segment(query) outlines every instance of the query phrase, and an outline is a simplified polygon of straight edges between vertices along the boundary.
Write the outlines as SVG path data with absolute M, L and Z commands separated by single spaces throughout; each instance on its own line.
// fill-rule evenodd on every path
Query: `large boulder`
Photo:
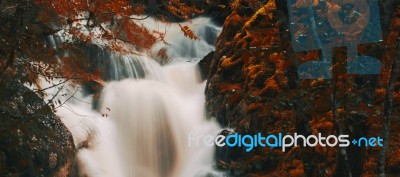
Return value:
M 0 176 L 39 176 L 66 176 L 72 166 L 75 154 L 75 148 L 72 136 L 59 118 L 55 115 L 50 107 L 37 95 L 18 81 L 4 79 L 0 85 Z

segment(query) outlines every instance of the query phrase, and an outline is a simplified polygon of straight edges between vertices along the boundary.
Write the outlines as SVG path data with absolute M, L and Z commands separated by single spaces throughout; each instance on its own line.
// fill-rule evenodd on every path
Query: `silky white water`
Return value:
M 197 135 L 216 135 L 220 130 L 216 123 L 205 119 L 204 114 L 204 97 L 205 81 L 201 80 L 199 71 L 196 62 L 213 49 L 213 45 L 206 41 L 212 40 L 210 36 L 216 37 L 220 29 L 212 25 L 204 18 L 193 20 L 192 28 L 202 40 L 195 41 L 176 35 L 181 33 L 178 28 L 172 27 L 169 34 L 176 37 L 168 36 L 171 45 L 156 45 L 152 51 L 167 47 L 172 63 L 163 67 L 151 59 L 153 53 L 123 55 L 111 54 L 111 60 L 117 58 L 108 69 L 113 81 L 107 83 L 101 94 L 99 110 L 91 110 L 91 96 L 75 96 L 57 110 L 58 114 L 74 136 L 75 145 L 82 147 L 78 151 L 76 160 L 80 176 L 99 177 L 202 177 L 208 174 L 219 175 L 212 168 L 214 153 L 214 147 L 200 146 L 189 147 L 188 136 L 191 132 Z M 166 27 L 175 24 L 156 24 Z M 156 25 L 154 21 L 146 24 Z

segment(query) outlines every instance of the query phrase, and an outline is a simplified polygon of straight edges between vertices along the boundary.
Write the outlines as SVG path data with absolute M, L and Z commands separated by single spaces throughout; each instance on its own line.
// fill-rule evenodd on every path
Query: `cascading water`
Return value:
M 217 26 L 212 23 L 211 19 L 203 17 L 198 17 L 200 18 L 192 19 L 191 23 L 189 22 L 182 23 L 181 25 L 185 26 L 189 26 L 192 30 L 201 40 L 192 40 L 184 36 L 179 26 L 175 24 L 167 25 L 160 23 L 155 19 L 149 19 L 142 22 L 142 25 L 150 29 L 155 29 L 159 31 L 165 31 L 166 33 L 165 40 L 170 44 L 167 45 L 160 43 L 154 47 L 153 47 L 151 56 L 154 58 L 157 58 L 157 53 L 160 49 L 165 48 L 167 49 L 167 53 L 170 58 L 174 58 L 172 62 L 197 62 L 209 53 L 215 49 L 214 45 L 216 38 L 219 34 L 222 28 Z
M 110 74 L 109 79 L 112 80 L 120 80 L 126 78 L 142 78 L 146 76 L 148 77 L 152 76 L 154 80 L 155 79 L 159 80 L 163 78 L 162 77 L 159 73 L 155 73 L 151 71 L 158 70 L 160 67 L 155 61 L 150 58 L 146 56 L 140 55 L 127 54 L 123 55 L 113 53 L 110 57 L 109 76 Z M 121 66 L 125 66 L 126 67 L 121 67 Z
M 187 135 L 191 127 L 195 126 L 191 120 L 195 115 L 187 115 L 183 110 L 186 106 L 183 100 L 179 100 L 179 96 L 165 84 L 158 82 L 146 80 L 134 81 L 136 80 L 125 80 L 120 82 L 112 83 L 106 88 L 104 101 L 103 110 L 111 110 L 110 116 L 115 122 L 119 130 L 119 141 L 120 152 L 125 155 L 121 158 L 124 163 L 124 171 L 128 172 L 127 176 L 148 176 L 152 177 L 169 176 L 178 176 L 179 169 L 185 160 L 186 148 L 187 143 L 185 135 Z
M 162 67 L 144 54 L 128 55 L 110 54 L 112 62 L 107 67 L 109 80 L 116 80 L 107 83 L 101 94 L 100 107 L 97 111 L 91 109 L 91 105 L 85 102 L 91 102 L 90 96 L 83 97 L 78 100 L 71 99 L 67 104 L 57 109 L 57 113 L 71 131 L 75 139 L 75 143 L 81 148 L 77 155 L 77 164 L 81 176 L 97 177 L 102 176 L 109 177 L 202 177 L 212 172 L 213 154 L 214 148 L 205 146 L 189 147 L 188 140 L 189 132 L 198 135 L 216 135 L 219 131 L 218 126 L 212 121 L 204 120 L 204 92 L 205 84 L 200 78 L 200 74 L 195 62 L 215 48 L 210 43 L 217 35 L 220 29 L 211 25 L 205 18 L 193 20 L 192 28 L 201 39 L 200 41 L 195 41 L 182 37 L 176 37 L 180 32 L 178 28 L 170 29 L 169 35 L 175 35 L 175 39 L 167 36 L 167 40 L 172 41 L 170 45 L 163 46 L 159 45 L 152 50 L 157 50 L 162 47 L 166 47 L 173 64 L 167 65 Z

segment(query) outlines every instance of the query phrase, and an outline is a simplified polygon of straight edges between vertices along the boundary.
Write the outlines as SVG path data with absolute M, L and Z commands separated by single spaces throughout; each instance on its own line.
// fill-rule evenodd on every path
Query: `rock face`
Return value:
M 313 51 L 296 53 L 291 50 L 286 1 L 270 0 L 266 5 L 260 6 L 249 0 L 236 0 L 231 6 L 232 12 L 226 19 L 221 34 L 216 41 L 216 50 L 212 59 L 206 89 L 206 106 L 208 117 L 215 117 L 222 126 L 234 128 L 236 132 L 243 134 L 255 134 L 260 132 L 265 135 L 279 133 L 308 135 L 321 133 L 325 137 L 329 135 L 348 134 L 350 139 L 362 137 L 381 136 L 383 124 L 383 116 L 385 92 L 385 83 L 378 76 L 362 75 L 346 75 L 346 48 L 334 48 L 334 71 L 332 80 L 300 80 L 297 75 L 297 66 L 302 63 L 320 58 L 319 51 Z M 223 152 L 219 148 L 217 158 L 220 168 L 229 170 L 233 176 L 344 176 L 351 172 L 353 176 L 361 176 L 376 175 L 377 156 L 379 149 L 351 146 L 345 149 L 320 147 L 293 147 L 284 152 L 279 148 L 256 148 L 247 153 L 242 150 L 238 150 Z M 387 173 L 395 173 L 400 161 L 395 155 L 400 153 L 398 133 L 400 125 L 398 119 L 393 119 L 390 146 L 387 157 Z M 389 53 L 387 58 L 394 58 L 392 50 L 385 49 L 383 43 L 363 45 L 359 47 L 360 54 L 382 58 L 382 53 Z M 399 87 L 395 88 L 394 105 L 398 104 Z M 399 114 L 393 113 L 394 117 L 398 118 Z M 383 71 L 380 77 L 388 72 Z
M 45 104 L 43 100 L 30 90 L 17 81 L 6 80 L 1 83 L 0 88 L 0 176 L 66 176 L 68 173 L 74 159 L 75 153 L 75 149 L 72 136 L 59 118 L 55 116 L 49 106 Z
M 213 57 L 206 93 L 210 99 L 207 105 L 210 115 L 217 116 L 219 123 L 226 126 L 239 121 L 230 115 L 231 109 L 236 109 L 235 114 L 243 114 L 239 111 L 246 110 L 249 106 L 252 110 L 258 106 L 253 102 L 260 102 L 261 96 L 271 96 L 286 89 L 289 89 L 290 83 L 286 75 L 286 65 L 283 51 L 278 25 L 278 18 L 276 5 L 271 3 L 256 12 L 252 10 L 251 5 L 245 1 L 237 1 L 237 7 L 227 19 L 222 32 L 218 39 L 216 46 L 216 51 Z M 218 104 L 218 109 L 210 108 Z
M 214 23 L 220 26 L 222 26 L 227 16 L 231 13 L 230 2 L 229 0 L 214 0 L 216 1 L 211 1 L 210 0 L 211 4 L 205 5 L 206 6 L 204 15 L 207 16 L 211 17 L 213 19 Z
M 207 79 L 208 74 L 210 71 L 210 67 L 214 53 L 214 51 L 213 51 L 209 53 L 204 57 L 203 58 L 198 64 L 198 65 L 202 79 L 204 80 Z
M 210 117 L 216 117 L 217 121 L 223 126 L 235 128 L 235 132 L 251 134 L 259 132 L 268 133 L 293 131 L 293 122 L 292 118 L 294 113 L 290 108 L 286 99 L 280 95 L 294 88 L 296 83 L 296 76 L 290 74 L 297 72 L 290 71 L 291 61 L 287 55 L 281 41 L 286 40 L 282 36 L 279 26 L 281 18 L 284 19 L 283 12 L 278 10 L 277 4 L 273 1 L 255 11 L 254 5 L 245 1 L 234 1 L 232 14 L 226 20 L 222 32 L 217 41 L 206 89 L 206 108 Z M 284 156 L 280 149 L 263 149 L 259 148 L 247 153 L 242 150 L 229 151 L 227 155 L 233 157 L 229 160 L 225 157 L 221 159 L 225 165 L 220 165 L 228 168 L 234 176 L 246 176 L 258 172 L 262 174 L 275 171 Z

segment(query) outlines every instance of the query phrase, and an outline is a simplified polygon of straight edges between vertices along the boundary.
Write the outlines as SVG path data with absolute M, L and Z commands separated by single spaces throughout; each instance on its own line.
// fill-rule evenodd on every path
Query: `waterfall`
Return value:
M 164 24 L 159 22 L 155 19 L 149 19 L 142 22 L 142 25 L 150 29 L 155 29 L 162 32 L 166 32 L 165 40 L 169 43 L 167 44 L 160 43 L 153 47 L 151 55 L 153 58 L 157 58 L 157 52 L 163 48 L 167 49 L 167 54 L 170 58 L 174 58 L 172 62 L 197 62 L 209 53 L 215 49 L 214 45 L 216 38 L 219 34 L 223 28 L 217 26 L 212 23 L 210 18 L 200 17 L 199 18 L 193 19 L 189 22 L 185 22 L 180 24 L 182 26 L 188 26 L 200 40 L 193 40 L 185 37 L 183 33 L 180 29 L 179 25 L 175 24 Z
M 220 130 L 216 123 L 205 119 L 204 114 L 204 97 L 205 81 L 200 80 L 200 74 L 196 62 L 214 48 L 212 44 L 221 29 L 210 24 L 207 18 L 194 19 L 191 28 L 201 38 L 200 42 L 181 37 L 172 37 L 182 33 L 176 28 L 171 28 L 166 38 L 171 41 L 169 45 L 156 45 L 151 51 L 167 48 L 168 54 L 171 59 L 171 64 L 161 66 L 152 59 L 154 53 L 130 54 L 122 54 L 110 53 L 104 56 L 110 59 L 110 63 L 99 62 L 95 66 L 105 71 L 108 82 L 102 91 L 98 110 L 93 110 L 90 104 L 93 100 L 91 95 L 85 96 L 81 95 L 77 100 L 71 99 L 63 106 L 57 109 L 57 113 L 73 134 L 75 143 L 80 148 L 77 154 L 76 164 L 79 168 L 79 175 L 91 177 L 201 177 L 212 174 L 217 177 L 219 175 L 212 168 L 214 153 L 214 147 L 201 146 L 197 147 L 188 147 L 188 134 L 193 133 L 200 135 L 216 135 Z M 165 27 L 171 24 L 157 24 Z
M 110 116 L 115 122 L 119 130 L 119 143 L 120 151 L 124 155 L 123 159 L 124 165 L 124 171 L 128 172 L 128 176 L 150 176 L 154 177 L 169 176 L 177 176 L 178 169 L 184 162 L 184 156 L 187 152 L 185 147 L 187 144 L 185 136 L 194 125 L 194 115 L 185 114 L 185 110 L 187 106 L 184 100 L 179 100 L 179 96 L 165 84 L 149 80 L 122 80 L 124 81 L 110 83 L 104 91 L 104 100 L 103 111 L 110 111 Z
M 152 59 L 144 55 L 124 54 L 123 55 L 115 53 L 111 53 L 109 61 L 109 66 L 105 66 L 110 69 L 108 70 L 109 80 L 121 80 L 127 78 L 142 78 L 146 77 L 158 80 L 162 80 L 162 75 L 158 72 L 153 72 L 159 70 L 160 70 L 160 66 Z

